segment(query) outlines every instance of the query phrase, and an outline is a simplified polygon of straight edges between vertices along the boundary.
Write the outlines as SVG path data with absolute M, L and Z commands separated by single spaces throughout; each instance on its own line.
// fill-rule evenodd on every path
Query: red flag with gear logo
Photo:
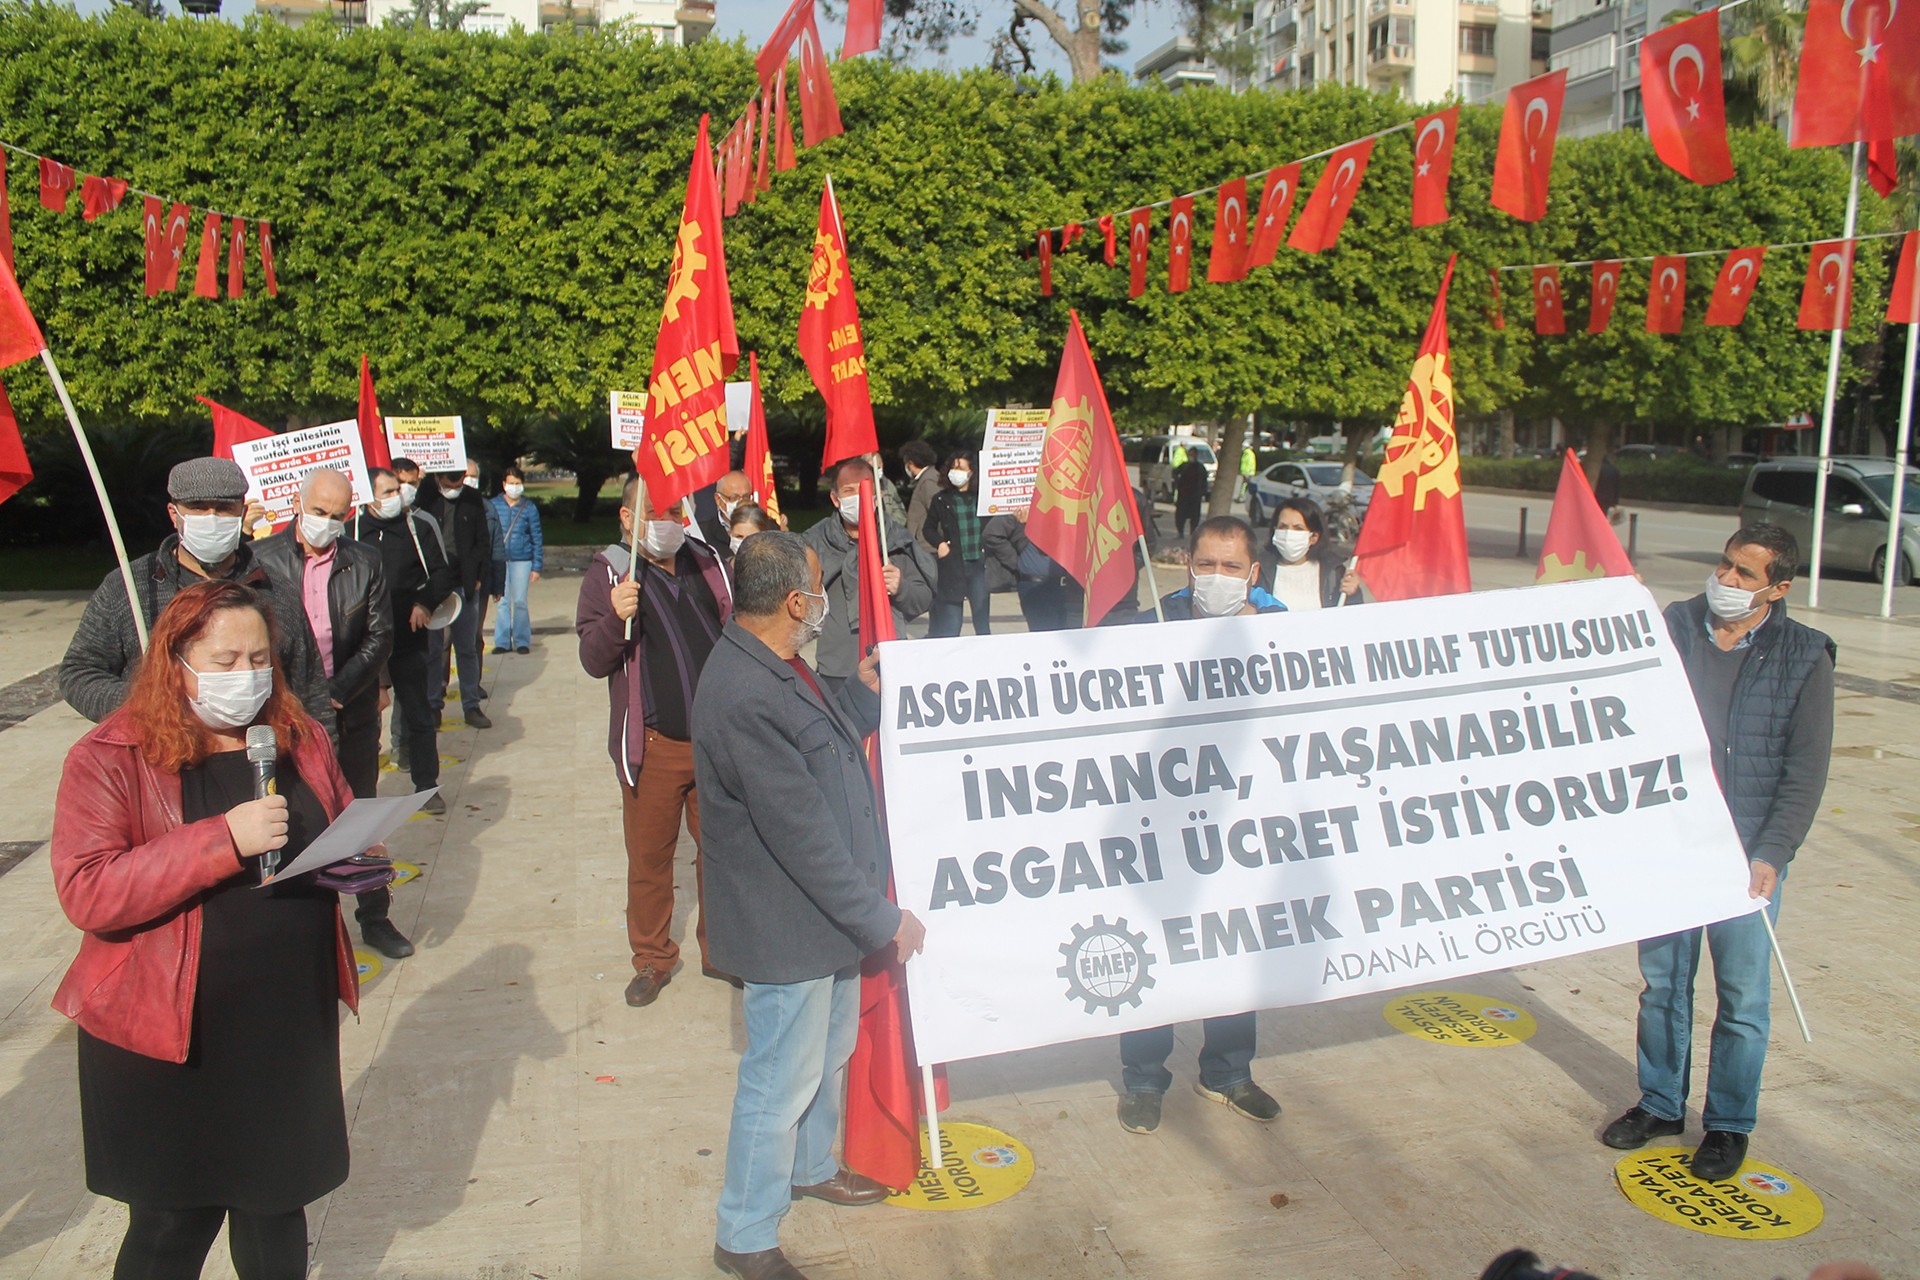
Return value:
M 1718 274 L 1704 322 L 1710 326 L 1737 326 L 1743 321 L 1760 273 L 1765 246 L 1733 250 L 1725 260 Z
M 1600 506 L 1572 448 L 1564 452 L 1563 463 L 1536 574 L 1539 584 L 1609 576 L 1632 576 L 1634 570 L 1611 525 Z
M 1920 7 L 1911 0 L 1809 0 L 1806 11 L 1792 118 L 1791 146 L 1806 147 L 1861 141 L 1870 143 L 1920 133 Z
M 1617 260 L 1596 262 L 1592 265 L 1590 314 L 1587 330 L 1588 334 L 1598 334 L 1606 331 L 1610 324 L 1616 300 L 1622 263 Z
M 1168 289 L 1170 293 L 1184 292 L 1189 288 L 1190 278 L 1194 201 L 1192 196 L 1179 196 L 1171 202 L 1169 218 Z
M 1545 266 L 1533 268 L 1533 292 L 1535 308 L 1535 330 L 1537 335 L 1561 335 L 1565 333 L 1565 320 L 1558 266 Z
M 1375 489 L 1354 552 L 1359 573 L 1369 590 L 1379 599 L 1398 600 L 1464 592 L 1471 590 L 1467 540 L 1462 501 L 1446 313 L 1447 294 L 1456 259 L 1450 257 L 1378 475 Z
M 1818 243 L 1812 247 L 1808 271 L 1804 283 L 1797 323 L 1802 330 L 1830 330 L 1847 328 L 1850 320 L 1852 282 L 1855 241 L 1837 240 Z
M 1546 213 L 1552 161 L 1565 91 L 1566 75 L 1564 68 L 1514 86 L 1506 100 L 1491 191 L 1491 205 L 1523 221 L 1539 221 Z
M 1332 153 L 1287 242 L 1290 248 L 1315 255 L 1330 248 L 1337 242 L 1366 171 L 1375 140 L 1368 138 L 1341 146 Z
M 1412 191 L 1412 226 L 1422 227 L 1448 221 L 1450 214 L 1446 201 L 1456 136 L 1459 108 L 1455 106 L 1416 121 L 1414 136 L 1414 175 Z
M 3 386 L 0 386 L 0 504 L 4 502 L 32 480 L 33 473 L 14 411 Z
M 1236 177 L 1223 184 L 1219 191 L 1207 279 L 1209 283 L 1228 283 L 1243 280 L 1247 273 L 1248 232 L 1247 185 L 1244 177 Z
M 830 178 L 823 189 L 798 332 L 798 345 L 812 379 L 826 403 L 826 427 L 822 469 L 851 456 L 874 453 L 878 448 L 858 307 L 847 257 L 847 242 Z
M 1677 255 L 1655 256 L 1650 272 L 1646 329 L 1648 333 L 1674 335 L 1683 331 L 1687 258 Z
M 1297 162 L 1268 171 L 1264 180 L 1257 220 L 1252 234 L 1247 263 L 1248 270 L 1270 264 L 1285 236 L 1300 184 L 1301 165 Z
M 1152 209 L 1143 207 L 1131 211 L 1129 215 L 1129 298 L 1141 296 L 1145 289 L 1150 244 Z
M 1734 177 L 1725 116 L 1718 8 L 1647 34 L 1640 47 L 1641 81 L 1646 131 L 1657 155 L 1668 166 L 1695 183 L 1709 186 Z

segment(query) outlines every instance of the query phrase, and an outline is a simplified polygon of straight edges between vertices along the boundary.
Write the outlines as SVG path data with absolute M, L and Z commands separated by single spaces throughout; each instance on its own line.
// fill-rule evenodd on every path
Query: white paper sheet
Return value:
M 262 886 L 305 873 L 326 868 L 360 854 L 382 841 L 416 812 L 438 788 L 430 789 L 402 796 L 354 799 L 338 818 L 295 859 L 270 878 L 262 881 Z

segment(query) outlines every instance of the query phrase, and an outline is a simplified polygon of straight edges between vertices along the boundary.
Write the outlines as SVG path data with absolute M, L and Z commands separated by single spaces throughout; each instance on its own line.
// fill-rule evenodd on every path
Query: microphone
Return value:
M 246 756 L 253 772 L 253 798 L 260 799 L 276 793 L 275 769 L 278 752 L 277 733 L 271 725 L 253 725 L 246 732 Z M 271 878 L 280 869 L 281 851 L 271 850 L 263 854 L 261 860 L 262 879 Z

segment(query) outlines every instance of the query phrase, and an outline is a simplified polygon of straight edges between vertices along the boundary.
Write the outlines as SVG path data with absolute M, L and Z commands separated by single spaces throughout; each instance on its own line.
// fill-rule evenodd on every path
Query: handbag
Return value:
M 369 854 L 361 854 L 315 872 L 312 881 L 315 887 L 346 894 L 360 894 L 387 887 L 395 878 L 396 874 L 392 859 Z

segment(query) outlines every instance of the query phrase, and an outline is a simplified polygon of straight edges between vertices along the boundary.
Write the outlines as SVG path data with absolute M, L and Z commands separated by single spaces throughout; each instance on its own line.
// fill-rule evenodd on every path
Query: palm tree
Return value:
M 1729 124 L 1750 126 L 1777 124 L 1789 114 L 1795 89 L 1805 20 L 1804 8 L 1787 0 L 1750 0 L 1725 15 L 1725 48 L 1730 58 L 1725 75 Z

